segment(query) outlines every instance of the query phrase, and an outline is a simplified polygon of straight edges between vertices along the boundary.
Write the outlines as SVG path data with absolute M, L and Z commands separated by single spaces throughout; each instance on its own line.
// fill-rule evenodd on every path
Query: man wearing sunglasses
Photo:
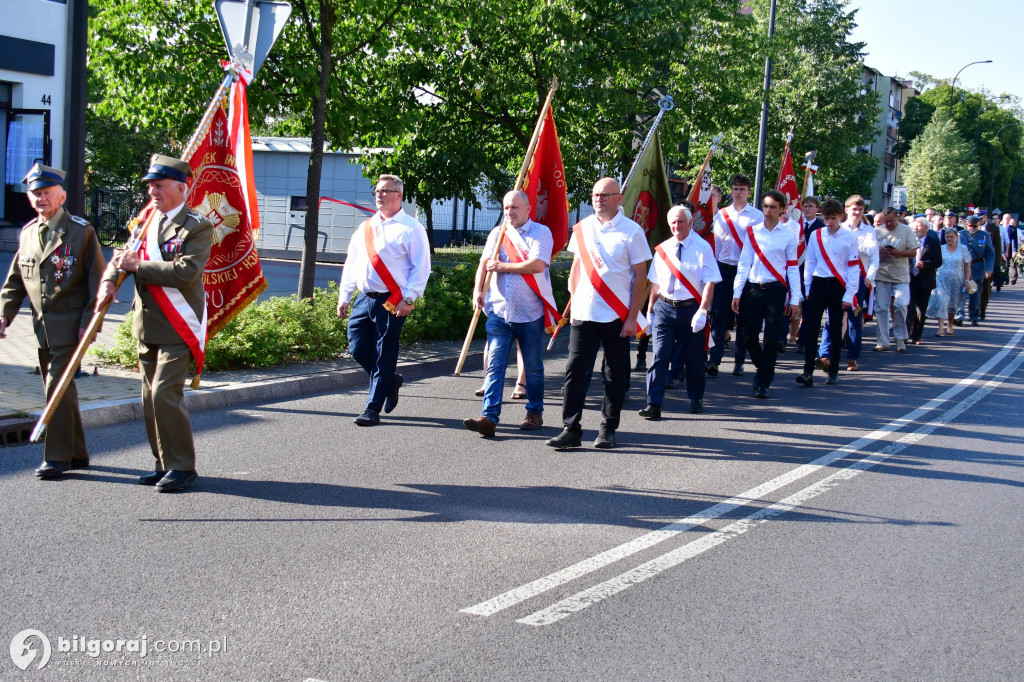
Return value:
M 380 422 L 380 412 L 391 413 L 397 405 L 404 377 L 396 372 L 401 330 L 417 299 L 422 298 L 431 268 L 429 242 L 424 228 L 416 219 L 405 213 L 402 207 L 404 184 L 397 175 L 381 175 L 373 192 L 378 212 L 358 227 L 351 238 L 341 279 L 337 315 L 342 318 L 349 317 L 348 334 L 350 353 L 369 376 L 369 393 L 364 410 L 354 421 L 358 426 L 374 426 Z M 350 314 L 349 305 L 353 295 L 358 292 Z

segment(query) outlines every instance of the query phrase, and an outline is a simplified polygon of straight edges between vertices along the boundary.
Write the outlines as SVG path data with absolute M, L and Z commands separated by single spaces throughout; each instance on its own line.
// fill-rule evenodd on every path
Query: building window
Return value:
M 0 82 L 0 109 L 9 109 L 12 105 L 12 84 L 3 82 Z

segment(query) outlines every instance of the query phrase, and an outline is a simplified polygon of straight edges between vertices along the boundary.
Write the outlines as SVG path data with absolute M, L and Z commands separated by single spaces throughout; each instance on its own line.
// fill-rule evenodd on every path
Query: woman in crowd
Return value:
M 970 256 L 965 246 L 959 244 L 959 233 L 955 230 L 949 229 L 944 231 L 945 245 L 941 248 L 942 264 L 936 271 L 936 287 L 931 296 L 926 312 L 926 317 L 936 317 L 938 322 L 938 329 L 936 336 L 953 335 L 953 317 L 956 310 L 960 307 L 965 283 L 970 281 Z

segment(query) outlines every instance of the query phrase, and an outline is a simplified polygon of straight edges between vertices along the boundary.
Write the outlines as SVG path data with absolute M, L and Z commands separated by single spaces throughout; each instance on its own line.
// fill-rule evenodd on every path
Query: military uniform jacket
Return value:
M 202 276 L 211 252 L 214 226 L 206 217 L 192 211 L 186 206 L 174 216 L 168 217 L 163 226 L 152 225 L 150 229 L 159 229 L 158 239 L 162 260 L 142 260 L 134 277 L 135 290 L 133 336 L 146 343 L 155 345 L 178 344 L 185 342 L 165 316 L 149 289 L 151 285 L 178 289 L 201 321 L 205 304 L 205 294 Z M 117 277 L 117 269 L 111 263 L 103 278 L 114 283 Z
M 39 217 L 31 221 L 21 231 L 18 249 L 0 294 L 0 314 L 10 320 L 15 317 L 25 297 L 29 298 L 33 316 L 33 326 L 39 347 L 45 348 L 79 344 L 79 330 L 86 328 L 90 322 L 105 262 L 95 230 L 88 222 L 62 209 L 55 225 L 47 231 L 47 241 L 42 248 L 39 242 Z

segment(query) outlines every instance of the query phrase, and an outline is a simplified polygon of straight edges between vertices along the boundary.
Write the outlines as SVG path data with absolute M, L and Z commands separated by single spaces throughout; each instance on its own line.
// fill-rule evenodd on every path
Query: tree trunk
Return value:
M 426 200 L 424 208 L 423 206 L 426 222 L 426 228 L 430 249 L 431 256 L 435 251 L 435 245 L 433 225 L 432 200 Z
M 331 69 L 331 57 L 333 50 L 333 29 L 335 22 L 334 6 L 330 0 L 321 0 L 320 5 L 320 38 L 319 89 L 313 112 L 310 159 L 307 177 L 307 187 L 306 198 L 307 208 L 304 226 L 304 239 L 297 294 L 300 299 L 312 298 L 314 291 L 319 219 L 319 200 L 321 192 L 321 176 L 325 138 L 325 129 L 326 107 Z

